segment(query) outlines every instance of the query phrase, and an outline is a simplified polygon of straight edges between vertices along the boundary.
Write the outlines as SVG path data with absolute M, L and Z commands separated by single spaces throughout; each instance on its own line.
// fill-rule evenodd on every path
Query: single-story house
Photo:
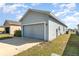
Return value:
M 0 26 L 0 33 L 3 33 L 5 30 L 4 26 Z
M 76 34 L 78 34 L 79 36 L 79 25 L 78 23 L 77 28 Z
M 51 41 L 52 40 L 58 36 L 65 33 L 67 29 L 67 26 L 63 23 L 60 21 L 59 20 L 56 16 L 48 11 L 40 10 L 32 9 L 28 9 L 26 13 L 24 15 L 20 20 L 22 29 L 22 36 L 25 37 L 30 37 L 40 39 L 47 41 Z
M 21 30 L 21 23 L 17 21 L 7 20 L 4 22 L 5 32 L 6 33 L 13 35 L 15 34 L 13 33 L 17 30 Z
M 78 28 L 78 32 L 79 30 L 79 24 L 77 26 Z

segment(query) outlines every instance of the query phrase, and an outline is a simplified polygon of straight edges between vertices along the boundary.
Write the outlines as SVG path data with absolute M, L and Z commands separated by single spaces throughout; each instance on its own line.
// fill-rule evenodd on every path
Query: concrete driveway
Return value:
M 14 37 L 14 38 L 7 39 L 3 40 L 0 40 L 0 56 L 11 56 L 21 52 L 30 48 L 42 42 L 42 40 L 35 39 L 27 38 Z

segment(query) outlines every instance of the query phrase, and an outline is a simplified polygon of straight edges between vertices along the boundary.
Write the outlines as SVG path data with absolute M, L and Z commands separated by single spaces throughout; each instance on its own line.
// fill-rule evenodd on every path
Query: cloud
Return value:
M 68 16 L 63 19 L 63 20 L 68 26 L 68 24 L 72 24 L 76 25 L 79 24 L 79 20 L 75 17 L 71 16 Z
M 60 8 L 58 9 L 57 9 L 54 11 L 57 15 L 58 16 L 64 14 L 71 13 L 75 11 L 76 5 L 75 3 L 56 3 L 52 4 L 53 7 Z M 56 11 L 57 12 L 55 12 L 55 11 Z
M 76 4 L 74 3 L 70 3 L 72 4 L 67 4 L 66 7 L 71 10 L 75 8 L 76 6 Z
M 59 11 L 54 14 L 60 19 L 60 20 L 64 22 L 63 19 L 63 18 L 67 18 L 65 17 L 70 15 L 68 14 L 73 12 L 67 9 L 63 9 L 63 11 Z
M 79 24 L 79 22 L 78 18 L 77 18 L 73 16 L 66 16 L 63 20 L 63 21 L 68 27 L 69 28 L 74 28 L 72 29 L 77 28 L 77 24 Z
M 67 15 L 68 12 L 69 14 L 70 10 L 64 9 L 63 10 L 63 11 L 58 12 L 57 11 L 56 16 L 62 16 L 60 15 L 64 16 Z
M 52 4 L 53 6 L 59 8 L 59 9 L 53 11 L 57 17 L 61 17 L 62 14 L 62 17 L 68 15 L 70 13 L 74 13 L 75 12 L 76 4 L 72 3 L 74 4 L 64 3 L 66 4 L 59 3 L 56 3 Z
M 32 3 L 31 5 L 32 7 L 35 6 L 39 5 L 41 3 Z
M 23 15 L 26 11 L 29 6 L 25 4 L 21 3 L 23 4 L 19 3 L 18 4 L 16 3 L 12 4 L 14 3 L 10 4 L 6 3 L 8 4 L 0 4 L 1 8 L 0 6 L 0 11 L 5 14 L 13 15 L 14 16 L 15 15 L 14 19 L 19 20 Z
M 58 8 L 60 9 L 56 9 L 53 11 L 58 18 L 60 18 L 61 22 L 62 21 L 71 28 L 76 28 L 76 25 L 79 24 L 79 13 L 76 9 L 76 4 L 74 3 L 56 3 L 52 4 L 53 7 Z
M 65 8 L 71 10 L 73 10 L 76 6 L 76 4 L 74 3 L 68 3 L 64 4 L 60 4 L 61 9 L 62 8 Z
M 60 10 L 64 8 L 67 9 L 71 10 L 75 8 L 76 6 L 76 4 L 74 3 L 53 3 L 52 5 L 55 7 L 59 7 L 60 9 Z
M 6 4 L 3 6 L 2 7 L 2 12 L 5 13 L 12 13 L 10 14 L 17 12 L 18 7 L 28 8 L 27 7 L 29 6 L 22 4 L 18 3 L 20 4 L 13 4 L 9 5 L 11 4 Z
M 16 15 L 15 19 L 20 20 L 22 16 L 26 13 L 26 10 L 22 11 L 18 10 L 16 14 L 14 15 Z
M 3 7 L 5 4 L 6 3 L 0 3 L 0 7 Z
M 22 16 L 23 16 L 26 11 L 27 10 L 22 11 L 18 10 L 16 14 L 16 19 L 20 20 Z M 32 3 L 31 6 L 27 7 L 29 6 L 26 7 L 30 8 L 31 8 L 40 4 L 41 3 Z M 22 5 L 20 4 L 16 5 L 14 5 L 18 7 L 21 6 L 25 8 L 26 6 L 23 4 Z M 27 9 L 28 8 L 26 8 L 26 9 Z
M 54 3 L 52 4 L 54 7 L 58 7 L 59 5 L 59 3 Z
M 14 4 L 11 6 L 16 7 L 24 7 L 24 8 L 28 7 L 28 6 L 22 3 L 17 3 L 19 4 Z
M 9 3 L 3 4 L 4 3 L 0 4 L 0 11 L 2 11 L 4 13 L 11 13 L 9 14 L 17 13 L 17 10 L 19 7 L 27 9 L 27 8 L 31 8 L 40 4 L 41 3 L 32 3 L 31 6 L 25 5 L 27 4 L 20 3 L 8 4 Z M 24 9 L 20 10 L 19 12 L 23 10 Z
M 72 15 L 75 17 L 79 17 L 79 12 L 76 12 Z
M 3 13 L 14 13 L 12 12 L 16 11 L 17 8 L 12 5 L 13 6 L 5 5 L 7 6 L 3 6 L 2 11 L 3 9 Z
M 18 14 L 17 16 L 16 14 L 16 19 L 19 20 L 21 19 L 23 15 L 22 14 Z
M 5 13 L 12 14 L 16 16 L 15 19 L 20 19 L 26 11 L 27 9 L 28 8 L 36 6 L 40 4 L 41 3 L 32 3 L 31 6 L 26 5 L 28 4 L 18 3 L 14 3 L 10 4 L 6 3 L 7 4 L 0 4 L 0 11 L 4 13 L 5 15 Z M 20 9 L 19 10 L 19 8 L 20 8 Z

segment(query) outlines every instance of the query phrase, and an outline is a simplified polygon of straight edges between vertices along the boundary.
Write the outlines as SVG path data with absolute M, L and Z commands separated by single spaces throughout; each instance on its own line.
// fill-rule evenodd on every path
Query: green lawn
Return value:
M 75 34 L 72 34 L 69 40 L 65 50 L 63 54 L 65 56 L 79 56 L 79 36 Z
M 0 34 L 0 41 L 2 39 L 11 38 L 12 36 L 8 34 Z
M 70 36 L 70 34 L 66 34 L 62 35 L 58 37 L 54 40 L 49 42 L 43 42 L 38 45 L 35 46 L 29 49 L 18 54 L 15 56 L 49 56 L 53 53 L 55 53 L 59 55 L 62 55 L 65 47 L 66 47 L 66 43 L 67 43 Z

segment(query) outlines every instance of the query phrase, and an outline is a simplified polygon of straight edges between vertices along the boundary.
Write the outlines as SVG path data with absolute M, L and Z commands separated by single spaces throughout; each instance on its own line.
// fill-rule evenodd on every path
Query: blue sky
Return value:
M 70 28 L 76 28 L 76 25 L 79 24 L 79 7 L 78 9 L 79 5 L 79 4 L 71 3 L 27 3 L 25 4 L 21 3 L 23 4 L 17 3 L 19 4 L 13 3 L 0 3 L 0 25 L 3 25 L 5 20 L 10 20 L 19 21 L 24 14 L 27 10 L 29 8 L 37 9 L 50 11 L 51 12 L 55 14 L 59 19 L 61 21 L 67 25 L 69 29 Z

